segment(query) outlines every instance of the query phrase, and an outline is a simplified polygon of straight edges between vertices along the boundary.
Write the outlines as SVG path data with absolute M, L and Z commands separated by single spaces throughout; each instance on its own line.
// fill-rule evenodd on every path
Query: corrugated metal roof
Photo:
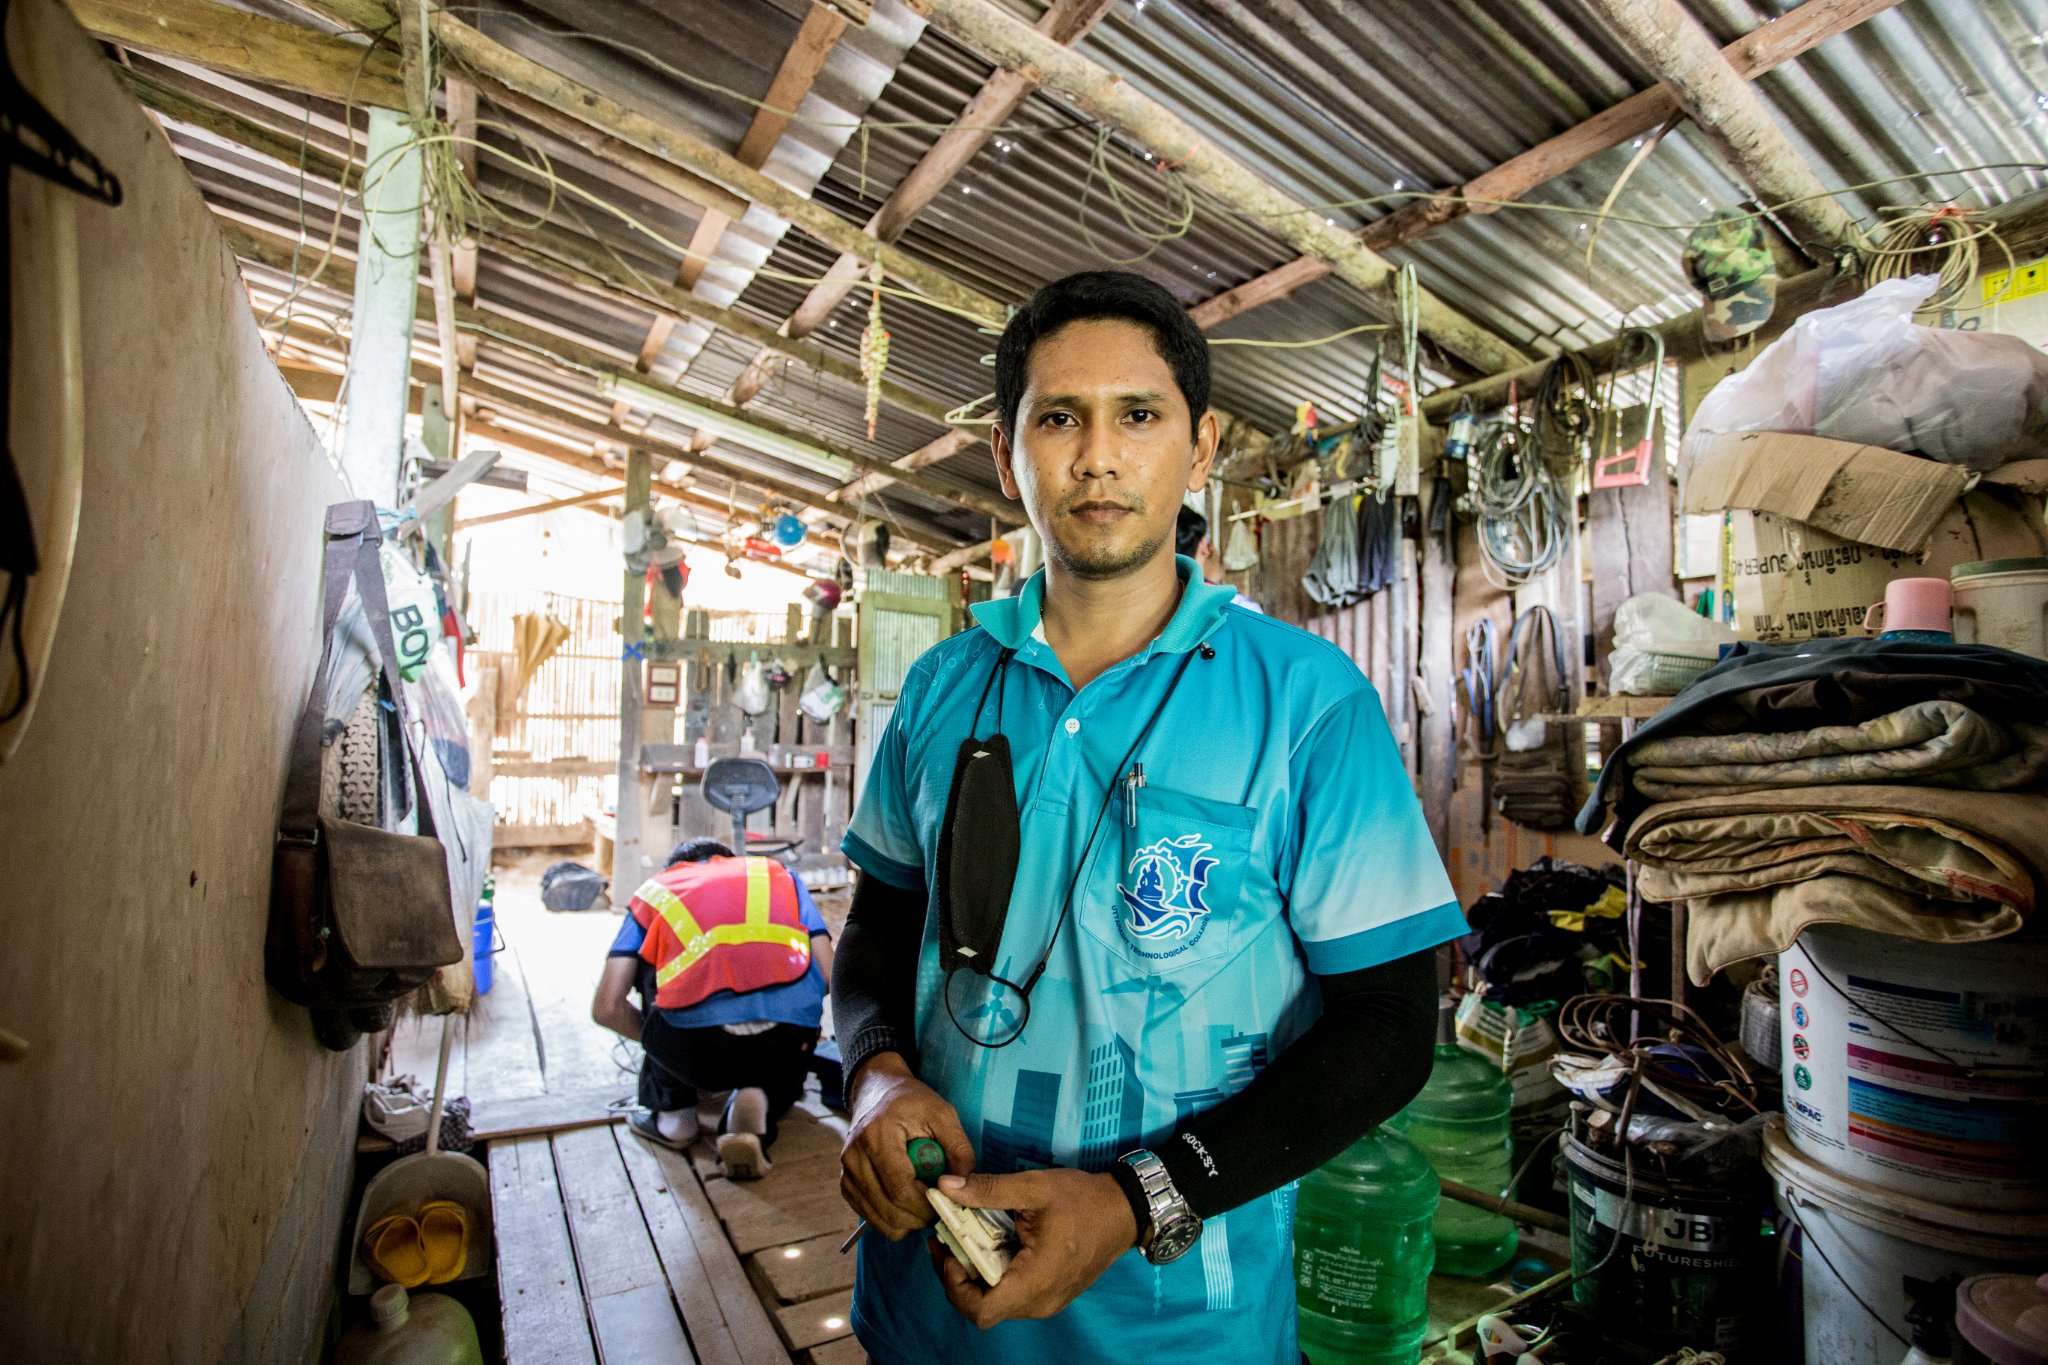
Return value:
M 1414 0 L 1371 6 L 1343 0 L 1146 0 L 1117 7 L 1078 50 L 1170 108 L 1272 183 L 1341 224 L 1359 226 L 1398 204 L 1350 202 L 1461 183 L 1650 84 L 1580 0 Z M 1844 187 L 1983 162 L 2048 162 L 2048 0 L 1908 0 L 1756 81 L 1754 87 L 1825 183 Z M 1393 253 L 1449 304 L 1532 355 L 1594 342 L 1621 325 L 1679 316 L 1697 303 L 1680 269 L 1684 225 L 1745 196 L 1695 129 L 1681 124 L 1647 159 L 1619 198 L 1610 220 L 1588 265 L 1593 214 L 1636 148 L 1616 147 L 1530 195 L 1527 207 L 1460 219 Z M 1061 100 L 1037 92 L 902 238 L 908 253 L 1001 300 L 1016 302 L 1056 276 L 1124 257 L 1192 305 L 1296 255 L 1271 229 L 1198 194 L 1184 235 L 1150 244 L 1106 205 L 1097 149 L 1116 183 L 1142 203 L 1169 201 L 1171 189 L 1142 147 L 1100 135 Z M 751 107 L 703 80 L 758 98 L 800 22 L 799 0 L 695 0 L 685 18 L 652 0 L 494 0 L 486 28 L 565 73 L 697 129 L 719 146 L 737 143 Z M 803 112 L 834 125 L 796 124 L 768 168 L 851 222 L 864 222 L 989 75 L 989 64 L 884 0 L 871 26 L 849 30 Z M 1308 350 L 1216 349 L 1217 402 L 1276 431 L 1304 398 L 1339 418 L 1353 415 L 1379 339 L 1370 333 Z M 755 210 L 727 237 L 700 294 L 773 324 L 786 317 L 837 253 Z M 957 318 L 890 297 L 891 379 L 950 406 L 988 392 L 993 338 Z M 939 428 L 885 406 L 869 447 L 858 386 L 793 370 L 773 376 L 754 405 L 763 414 L 890 457 L 925 444 Z M 630 356 L 646 331 L 644 310 L 572 292 L 486 254 L 484 301 Z M 1217 339 L 1295 340 L 1324 336 L 1376 316 L 1361 292 L 1332 276 L 1217 328 Z M 293 183 L 274 166 L 185 134 L 178 140 L 210 196 L 282 224 L 294 221 Z M 565 180 L 612 199 L 674 242 L 685 240 L 700 211 L 530 128 Z M 2046 184 L 2042 171 L 2009 169 L 1845 191 L 1853 215 L 1961 192 L 1965 204 L 1995 205 Z M 723 393 L 753 353 L 751 344 L 678 326 L 654 371 L 692 394 Z M 551 218 L 652 280 L 672 278 L 678 256 L 611 216 L 558 205 Z M 1729 42 L 1793 8 L 1779 0 L 1686 0 L 1716 38 Z M 897 485 L 889 501 L 963 537 L 982 534 L 980 519 Z M 545 199 L 529 174 L 488 156 L 480 178 L 489 194 L 537 209 Z M 867 295 L 858 289 L 815 341 L 855 357 Z M 995 489 L 985 445 L 931 471 L 961 488 Z M 535 32 L 534 24 L 609 34 L 648 54 Z M 811 478 L 770 457 L 746 456 L 796 482 Z M 340 130 L 340 110 L 316 107 L 315 129 Z M 495 362 L 538 382 L 537 366 L 505 355 Z M 1042 5 L 1009 5 L 1031 19 Z

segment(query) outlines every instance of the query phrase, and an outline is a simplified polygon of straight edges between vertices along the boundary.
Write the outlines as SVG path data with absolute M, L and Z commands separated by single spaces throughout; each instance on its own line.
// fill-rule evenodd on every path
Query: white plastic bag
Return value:
M 395 662 L 400 677 L 409 682 L 418 680 L 442 634 L 440 617 L 432 582 L 387 540 L 380 546 L 380 561 L 383 571 L 394 648 L 399 656 Z
M 799 696 L 798 704 L 803 713 L 815 723 L 826 724 L 843 707 L 846 697 L 845 691 L 831 681 L 821 664 L 814 664 L 806 675 L 804 688 Z
M 1721 645 L 1734 643 L 1737 637 L 1731 627 L 1701 616 L 1674 598 L 1651 594 L 1632 595 L 1617 608 L 1614 623 L 1616 649 L 1718 660 Z
M 764 666 L 756 655 L 751 657 L 742 668 L 735 694 L 735 700 L 744 714 L 751 716 L 763 715 L 769 708 L 769 688 Z
M 1921 327 L 1912 321 L 1913 313 L 1936 289 L 1937 277 L 1925 275 L 1882 282 L 1852 301 L 1806 315 L 1744 370 L 1719 383 L 1701 404 L 1690 430 L 1696 432 L 1778 431 L 1878 446 L 1984 471 L 2048 447 L 2048 356 L 2016 336 Z

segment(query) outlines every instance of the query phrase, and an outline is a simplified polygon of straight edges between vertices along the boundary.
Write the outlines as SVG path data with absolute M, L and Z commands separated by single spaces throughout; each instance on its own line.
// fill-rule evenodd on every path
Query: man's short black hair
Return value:
M 732 848 L 715 838 L 705 837 L 688 838 L 676 845 L 669 855 L 665 866 L 671 868 L 683 863 L 692 863 L 706 861 L 715 857 L 734 857 Z
M 1199 511 L 1183 505 L 1177 514 L 1176 533 L 1176 553 L 1190 558 L 1196 558 L 1202 542 L 1208 537 L 1209 529 L 1207 518 Z
M 1046 285 L 1011 319 L 1000 337 L 996 353 L 996 412 L 1005 433 L 1015 439 L 1017 415 L 1026 385 L 1029 354 L 1034 346 L 1068 324 L 1081 321 L 1111 319 L 1128 321 L 1148 329 L 1189 407 L 1191 426 L 1208 410 L 1211 378 L 1208 342 L 1181 303 L 1162 286 L 1129 271 L 1078 272 Z

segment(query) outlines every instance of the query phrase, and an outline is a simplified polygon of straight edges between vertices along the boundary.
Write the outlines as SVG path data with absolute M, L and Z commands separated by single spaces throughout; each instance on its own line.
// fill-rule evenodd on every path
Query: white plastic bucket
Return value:
M 1952 1272 L 1968 1275 L 2001 1269 L 2038 1267 L 2048 1259 L 2048 1215 L 1987 1213 L 1920 1200 L 1845 1177 L 1793 1148 L 1776 1118 L 1767 1121 L 1763 1156 L 1781 1214 L 1789 1224 L 1780 1266 L 1781 1298 L 1793 1318 L 1788 1333 L 1802 1342 L 1807 1365 L 1884 1361 L 1901 1357 L 1909 1340 L 1907 1278 L 1934 1281 Z
M 2037 935 L 1964 945 L 1934 945 L 1836 926 L 1811 927 L 1780 958 L 1781 1059 L 1786 1125 L 1793 1145 L 1817 1163 L 1860 1181 L 1927 1200 L 1976 1209 L 2048 1210 L 2048 941 Z
M 1958 642 L 1988 644 L 2048 660 L 2048 558 L 1983 561 L 1960 565 L 1951 571 L 1953 634 Z

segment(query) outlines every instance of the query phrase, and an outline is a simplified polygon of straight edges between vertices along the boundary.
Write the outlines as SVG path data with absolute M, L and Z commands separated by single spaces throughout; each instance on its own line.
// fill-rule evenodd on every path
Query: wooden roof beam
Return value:
M 1691 120 L 1716 147 L 1738 176 L 1786 221 L 1809 254 L 1819 261 L 1834 251 L 1859 247 L 1864 237 L 1847 211 L 1834 199 L 1753 90 L 1722 54 L 1709 33 L 1677 0 L 1587 0 L 1591 9 L 1602 18 L 1637 60 L 1668 87 Z
M 998 67 L 963 108 L 959 116 L 910 169 L 865 226 L 881 241 L 893 242 L 965 168 L 1036 87 L 1028 75 Z M 786 335 L 802 339 L 819 329 L 857 285 L 861 264 L 855 256 L 842 254 L 792 313 L 781 329 Z M 1034 27 L 1053 41 L 1069 47 L 1086 35 L 1114 5 L 1116 0 L 1055 0 Z M 776 356 L 773 351 L 763 347 L 732 387 L 732 401 L 743 406 L 757 394 Z
M 967 490 L 956 489 L 921 474 L 895 472 L 888 461 L 759 415 L 745 413 L 715 401 L 641 377 L 635 382 L 717 415 L 734 430 L 751 427 L 774 437 L 811 446 L 866 472 L 891 471 L 897 480 L 941 500 L 1011 525 L 1024 523 L 1018 506 Z M 454 326 L 513 347 L 556 366 L 565 365 L 601 378 L 621 371 L 619 360 L 586 343 L 502 314 L 484 312 L 458 304 L 454 309 Z M 290 275 L 294 251 L 289 243 L 222 221 L 220 231 L 238 256 Z M 345 292 L 353 285 L 354 265 L 338 259 L 329 260 L 323 280 L 328 287 Z M 630 443 L 640 438 L 620 430 L 605 438 Z M 737 444 L 746 445 L 744 436 L 729 436 Z M 772 449 L 758 452 L 777 459 Z M 839 500 L 835 493 L 825 501 Z M 708 464 L 700 452 L 696 458 Z
M 501 89 L 529 98 L 674 166 L 705 177 L 782 218 L 819 241 L 871 263 L 879 261 L 895 280 L 983 325 L 1001 326 L 1008 312 L 1004 305 L 864 232 L 808 198 L 703 141 L 694 134 L 666 120 L 625 107 L 609 97 L 566 78 L 494 41 L 446 11 L 433 13 L 431 29 L 450 59 L 469 70 L 488 96 Z
M 1087 115 L 1140 141 L 1195 184 L 1311 256 L 1325 260 L 1348 282 L 1383 299 L 1396 269 L 1346 231 L 1272 185 L 1214 145 L 1180 117 L 1093 62 L 1074 53 L 984 0 L 905 0 L 911 9 L 928 17 L 940 29 L 1008 69 L 1035 74 L 1041 86 L 1069 97 Z M 1519 350 L 1422 290 L 1420 330 L 1448 352 L 1487 371 L 1511 368 L 1527 360 Z
M 185 61 L 250 80 L 347 104 L 404 111 L 407 107 L 398 58 L 392 53 L 340 36 L 321 33 L 209 0 L 68 0 L 73 16 L 92 35 L 138 51 Z
M 734 154 L 740 162 L 755 169 L 762 168 L 792 120 L 792 115 L 806 98 L 848 23 L 844 17 L 820 4 L 813 4 L 773 78 Z M 724 215 L 708 215 L 700 221 L 674 278 L 677 288 L 693 290 L 730 222 Z M 675 324 L 669 317 L 657 315 L 636 358 L 636 368 L 646 374 L 660 354 Z M 628 405 L 622 401 L 614 407 L 615 420 L 622 418 Z
M 1839 274 L 1831 263 L 1780 281 L 1771 318 L 1746 341 L 1757 346 L 1776 338 L 1807 313 L 1846 301 L 1862 291 L 1861 280 Z M 1421 403 L 1424 416 L 1441 423 L 1465 400 L 1481 411 L 1505 405 L 1512 385 L 1526 395 L 1539 380 L 1548 360 L 1430 395 Z M 1986 217 L 2019 260 L 2028 260 L 2048 251 L 2048 191 L 2043 189 L 1987 211 Z M 1681 363 L 1698 358 L 1709 350 L 1700 325 L 1701 313 L 1696 310 L 1652 327 L 1664 340 L 1666 362 Z M 1600 373 L 1611 364 L 1616 342 L 1612 337 L 1578 352 Z
M 1359 230 L 1359 241 L 1379 253 L 1396 249 L 1464 216 L 1494 213 L 1501 203 L 1518 201 L 1541 186 L 1609 150 L 1658 127 L 1682 110 L 1672 89 L 1660 81 L 1437 198 L 1413 201 Z M 1902 0 L 1807 0 L 1803 4 L 1722 48 L 1720 53 L 1743 79 L 1750 80 L 1795 59 L 1818 44 L 1898 5 Z M 1327 263 L 1304 256 L 1216 295 L 1190 310 L 1198 325 L 1209 328 L 1292 293 L 1331 272 Z

